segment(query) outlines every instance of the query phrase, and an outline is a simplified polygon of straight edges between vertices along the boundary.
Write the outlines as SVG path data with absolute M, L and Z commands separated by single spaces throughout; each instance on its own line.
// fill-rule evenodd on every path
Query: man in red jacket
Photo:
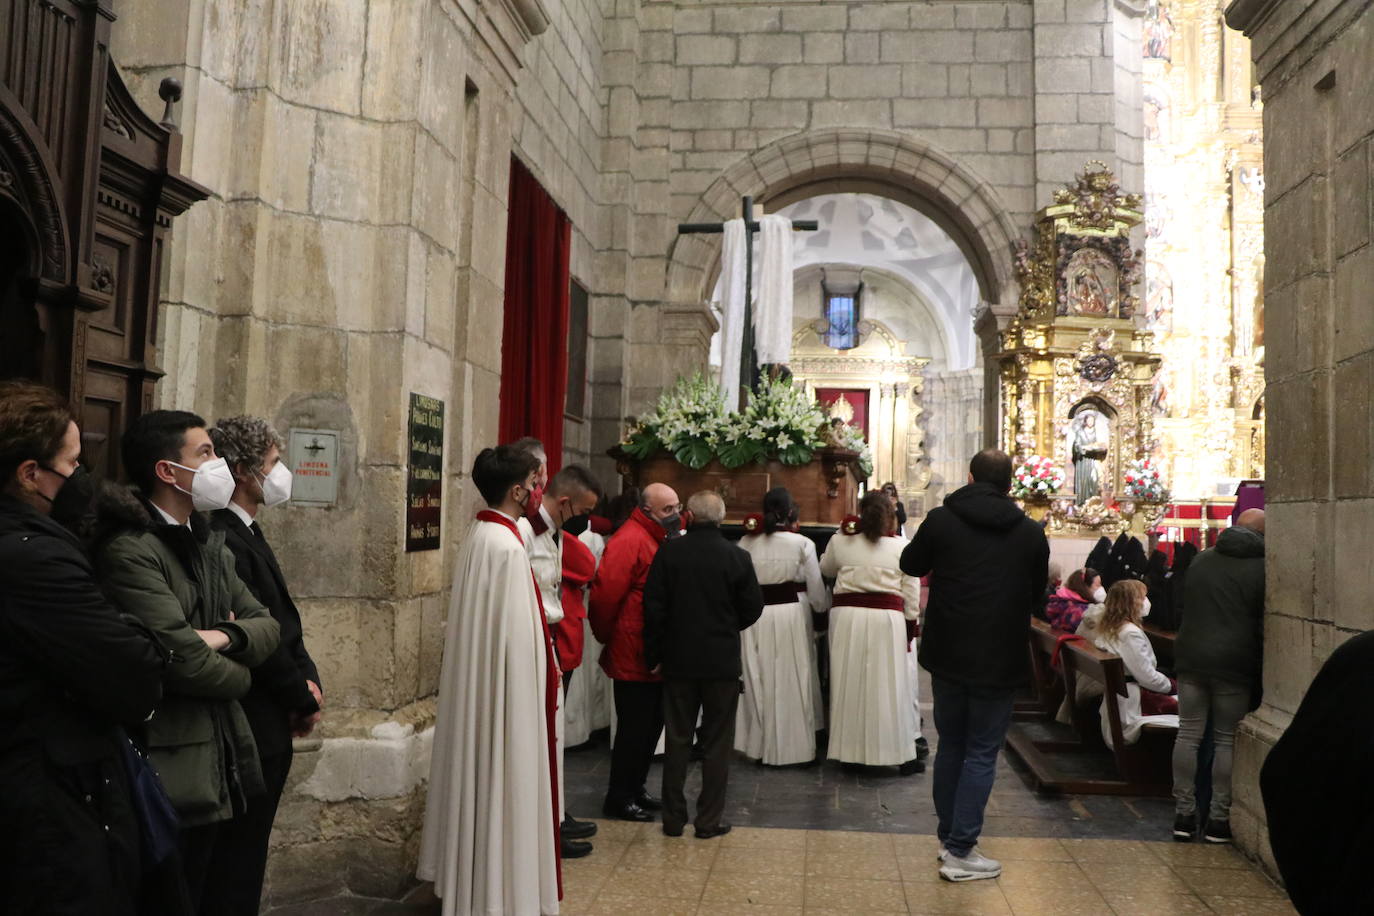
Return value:
M 645 660 L 643 638 L 643 590 L 651 564 L 665 536 L 680 529 L 680 502 L 675 490 L 658 482 L 644 488 L 640 506 L 609 540 L 590 597 L 590 617 L 594 635 L 605 647 L 599 662 L 613 682 L 616 726 L 608 789 L 603 806 L 605 816 L 634 821 L 652 821 L 662 804 L 646 792 L 644 782 L 663 726 L 661 678 L 649 670 Z

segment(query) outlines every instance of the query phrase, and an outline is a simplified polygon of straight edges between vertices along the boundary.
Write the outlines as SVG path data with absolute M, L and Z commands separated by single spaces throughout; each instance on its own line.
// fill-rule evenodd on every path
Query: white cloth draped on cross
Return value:
M 766 214 L 758 222 L 762 238 L 759 262 L 759 273 L 752 313 L 755 348 L 759 364 L 786 364 L 790 357 L 793 308 L 793 223 L 784 216 Z M 739 218 L 724 222 L 720 306 L 722 310 L 722 387 L 727 405 L 737 404 L 740 387 L 741 353 L 745 316 L 746 274 L 746 247 L 749 243 L 744 220 Z

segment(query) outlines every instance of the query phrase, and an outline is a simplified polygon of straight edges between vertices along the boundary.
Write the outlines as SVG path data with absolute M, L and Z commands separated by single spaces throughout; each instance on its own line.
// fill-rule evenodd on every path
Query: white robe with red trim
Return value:
M 448 618 L 418 876 L 434 882 L 445 916 L 558 913 L 559 894 L 553 794 L 546 709 L 548 667 L 543 622 L 525 547 L 512 529 L 496 522 L 474 521 L 459 551 Z

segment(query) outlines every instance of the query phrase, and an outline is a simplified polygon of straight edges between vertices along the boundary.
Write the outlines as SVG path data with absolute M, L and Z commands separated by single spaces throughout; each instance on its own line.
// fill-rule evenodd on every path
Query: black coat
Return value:
M 1374 783 L 1369 777 L 1374 770 L 1374 631 L 1352 637 L 1335 651 L 1316 675 L 1289 726 L 1268 755 L 1260 773 L 1260 786 L 1267 815 L 1269 840 L 1288 894 L 1297 910 L 1305 916 L 1341 916 L 1370 912 L 1369 863 L 1374 857 Z
M 318 705 L 306 684 L 307 679 L 322 686 L 316 666 L 305 648 L 300 614 L 291 597 L 275 555 L 264 536 L 253 533 L 230 508 L 212 513 L 211 526 L 225 532 L 225 543 L 233 555 L 238 576 L 278 622 L 281 638 L 278 647 L 268 659 L 252 671 L 252 688 L 240 703 L 252 729 L 261 757 L 287 752 L 291 747 L 289 715 L 293 713 L 307 715 L 318 710 Z
M 1178 673 L 1217 678 L 1247 687 L 1257 698 L 1262 674 L 1265 585 L 1264 535 L 1238 526 L 1223 530 L 1215 547 L 1200 553 L 1188 568 L 1185 594 L 1187 610 L 1175 640 L 1175 661 Z
M 122 763 L 124 726 L 138 726 L 160 701 L 165 654 L 148 631 L 121 616 L 103 595 L 79 540 L 64 528 L 15 499 L 0 496 L 0 913 L 122 914 L 135 912 L 141 879 L 138 831 Z
M 1028 628 L 1034 607 L 1044 601 L 1048 576 L 1049 546 L 1042 527 L 1027 517 L 1006 494 L 990 484 L 972 483 L 949 495 L 942 506 L 931 511 L 901 555 L 902 572 L 917 577 L 929 575 L 929 597 L 924 616 L 918 662 L 932 674 L 968 686 L 1010 688 L 1029 682 Z
M 662 543 L 649 570 L 644 590 L 644 632 L 645 658 L 650 670 L 661 663 L 665 679 L 724 679 L 741 677 L 741 645 L 739 633 L 755 623 L 762 614 L 763 598 L 749 553 L 725 539 L 717 525 L 695 525 L 683 537 Z

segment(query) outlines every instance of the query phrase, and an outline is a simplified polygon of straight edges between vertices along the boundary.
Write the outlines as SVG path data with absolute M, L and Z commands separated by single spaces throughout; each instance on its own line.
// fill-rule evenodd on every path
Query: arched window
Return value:
M 863 282 L 846 283 L 833 281 L 828 273 L 823 275 L 821 287 L 823 300 L 822 305 L 826 326 L 824 338 L 827 346 L 840 350 L 852 349 L 859 344 L 858 326 L 860 319 L 860 303 Z

